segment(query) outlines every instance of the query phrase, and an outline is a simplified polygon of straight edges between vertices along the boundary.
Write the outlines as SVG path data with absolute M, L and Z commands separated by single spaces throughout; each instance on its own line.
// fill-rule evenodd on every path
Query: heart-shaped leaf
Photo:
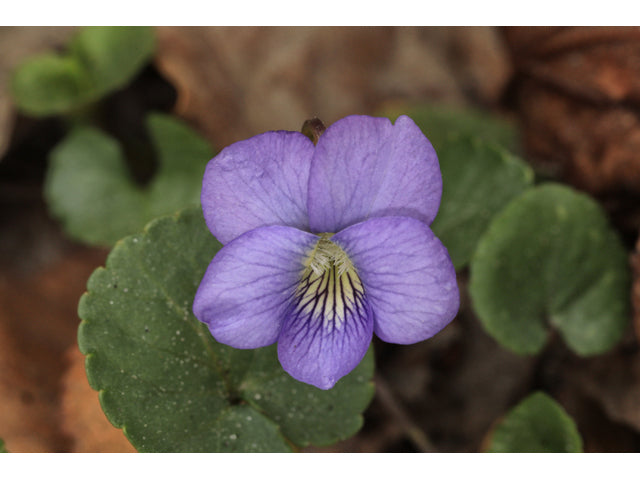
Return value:
M 534 392 L 511 410 L 495 429 L 490 437 L 489 452 L 500 453 L 577 453 L 582 452 L 582 441 L 574 421 L 559 404 L 543 392 Z
M 80 299 L 79 312 L 82 322 L 79 331 L 79 346 L 87 356 L 86 369 L 91 386 L 100 392 L 101 405 L 112 423 L 123 430 L 133 445 L 140 451 L 234 452 L 267 451 L 289 451 L 293 445 L 328 444 L 355 434 L 362 424 L 362 413 L 372 398 L 373 355 L 370 351 L 359 366 L 332 389 L 325 391 L 297 381 L 284 372 L 279 364 L 275 346 L 253 350 L 238 350 L 216 343 L 205 326 L 194 317 L 191 310 L 193 297 L 209 262 L 221 247 L 206 228 L 200 209 L 195 206 L 177 216 L 161 218 L 151 223 L 143 233 L 129 237 L 118 243 L 109 256 L 105 268 L 98 269 L 90 278 L 87 293 Z
M 512 201 L 494 219 L 480 241 L 471 264 L 470 292 L 474 308 L 486 330 L 502 345 L 520 354 L 534 354 L 542 349 L 547 340 L 549 324 L 557 329 L 571 349 L 582 356 L 606 352 L 620 339 L 630 317 L 629 307 L 630 275 L 626 252 L 616 232 L 611 228 L 601 207 L 589 197 L 562 185 L 547 184 L 531 189 Z
M 45 197 L 51 210 L 63 223 L 68 234 L 84 242 L 95 245 L 112 245 L 119 239 L 129 234 L 140 231 L 147 222 L 156 217 L 172 213 L 186 206 L 199 204 L 202 179 L 206 163 L 213 157 L 213 151 L 207 142 L 181 122 L 167 115 L 155 114 L 147 118 L 148 130 L 157 153 L 160 165 L 157 173 L 149 185 L 143 188 L 135 183 L 126 165 L 121 149 L 116 141 L 98 130 L 88 127 L 79 127 L 57 146 L 51 154 L 45 185 Z
M 12 95 L 18 107 L 27 113 L 36 116 L 67 113 L 96 100 L 107 93 L 123 86 L 149 61 L 155 48 L 155 37 L 152 27 L 97 26 L 82 28 L 72 40 L 68 51 L 61 55 L 50 53 L 31 58 L 17 69 L 14 73 L 11 84 Z
M 433 230 L 447 248 L 456 269 L 464 267 L 469 261 L 480 237 L 487 227 L 494 215 L 498 212 L 513 198 L 519 195 L 533 183 L 533 172 L 527 164 L 496 145 L 484 142 L 477 138 L 465 136 L 456 136 L 445 142 L 438 152 L 443 181 L 443 192 L 439 212 L 432 226 Z

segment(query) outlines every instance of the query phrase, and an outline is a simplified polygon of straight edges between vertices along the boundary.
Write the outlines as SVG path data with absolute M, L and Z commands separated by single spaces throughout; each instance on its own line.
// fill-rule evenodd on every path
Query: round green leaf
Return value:
M 626 252 L 616 232 L 611 228 L 601 207 L 589 197 L 564 186 L 548 184 L 531 189 L 511 202 L 494 219 L 480 241 L 471 264 L 470 292 L 475 310 L 488 333 L 504 346 L 519 354 L 535 354 L 542 349 L 547 340 L 549 324 L 558 330 L 570 348 L 580 355 L 600 354 L 613 347 L 620 338 L 630 316 L 629 303 L 630 276 Z
M 92 81 L 83 65 L 74 57 L 49 54 L 32 58 L 22 65 L 14 74 L 11 84 L 11 93 L 18 107 L 27 113 L 36 116 L 68 111 L 88 101 L 92 88 Z
M 427 104 L 425 105 L 402 105 L 389 107 L 383 110 L 382 114 L 394 120 L 401 114 L 407 115 L 413 119 L 430 141 L 439 154 L 442 146 L 453 136 L 461 134 L 480 138 L 485 141 L 495 143 L 511 151 L 517 151 L 519 143 L 518 130 L 514 124 L 496 115 L 486 111 L 470 108 L 453 107 L 449 105 Z
M 151 183 L 144 188 L 139 187 L 132 178 L 117 142 L 98 130 L 88 127 L 80 127 L 75 130 L 52 151 L 45 184 L 45 198 L 51 210 L 63 223 L 68 234 L 84 242 L 95 245 L 112 245 L 119 239 L 129 234 L 140 231 L 147 222 L 156 217 L 172 213 L 186 206 L 199 204 L 201 185 L 206 163 L 214 156 L 209 144 L 182 123 L 166 115 L 155 114 L 148 117 L 147 126 L 160 163 L 158 171 Z
M 444 144 L 438 153 L 443 181 L 443 193 L 439 212 L 431 227 L 447 248 L 456 269 L 464 267 L 469 261 L 475 249 L 477 242 L 495 214 L 499 211 L 513 198 L 519 195 L 533 183 L 533 173 L 526 163 L 499 147 L 469 136 L 456 136 Z
M 216 343 L 206 327 L 192 315 L 192 300 L 207 266 L 221 246 L 207 230 L 199 207 L 193 207 L 176 216 L 161 218 L 151 223 L 143 233 L 126 238 L 117 244 L 108 257 L 106 267 L 98 269 L 90 278 L 87 292 L 80 301 L 79 346 L 86 356 L 87 373 L 91 386 L 99 391 L 102 407 L 110 421 L 123 430 L 133 445 L 140 451 L 224 452 L 289 451 L 293 445 L 328 444 L 353 435 L 362 425 L 362 413 L 372 398 L 373 357 L 370 351 L 361 364 L 332 389 L 325 391 L 297 381 L 284 372 L 279 364 L 275 346 L 252 350 L 238 350 Z
M 574 421 L 559 404 L 543 392 L 535 392 L 528 397 L 510 411 L 497 427 L 491 436 L 488 451 L 495 453 L 577 453 L 582 452 L 582 441 Z
M 94 26 L 82 29 L 72 41 L 70 49 L 74 56 L 80 60 L 94 80 L 95 92 L 97 96 L 124 86 L 150 59 L 155 49 L 155 37 L 153 28 L 149 27 L 117 26 Z
M 71 41 L 69 51 L 62 55 L 48 54 L 29 59 L 14 72 L 11 84 L 11 92 L 16 105 L 25 112 L 35 116 L 68 113 L 98 99 L 107 93 L 123 86 L 132 79 L 150 59 L 155 48 L 155 34 L 151 27 L 97 26 L 82 28 Z

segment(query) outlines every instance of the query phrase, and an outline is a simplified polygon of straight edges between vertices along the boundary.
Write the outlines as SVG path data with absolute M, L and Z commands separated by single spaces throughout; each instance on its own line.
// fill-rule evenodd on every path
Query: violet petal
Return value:
M 289 227 L 269 226 L 252 230 L 240 236 L 223 247 L 213 259 L 207 270 L 195 296 L 193 307 L 194 314 L 201 321 L 207 324 L 216 341 L 238 348 L 256 348 L 270 345 L 277 340 L 284 317 L 305 267 L 304 262 L 318 240 L 318 236 Z
M 208 163 L 203 180 L 201 199 L 205 220 L 211 232 L 222 244 L 226 244 L 243 233 L 258 227 L 270 225 L 286 225 L 309 231 L 307 210 L 308 180 L 311 158 L 315 147 L 307 137 L 297 132 L 276 131 L 266 133 L 232 144 L 224 149 Z
M 371 219 L 349 227 L 333 236 L 331 240 L 345 251 L 353 263 L 365 287 L 365 294 L 371 306 L 375 320 L 374 332 L 382 340 L 390 343 L 409 344 L 424 340 L 436 334 L 454 318 L 459 308 L 459 292 L 454 268 L 446 249 L 426 224 L 412 218 L 402 217 L 383 217 Z
M 337 267 L 333 266 L 320 275 L 308 270 L 299 287 L 296 297 L 286 318 L 278 343 L 278 355 L 283 368 L 294 378 L 322 389 L 331 389 L 338 380 L 356 367 L 364 356 L 372 339 L 373 325 L 373 318 L 360 281 L 352 270 L 339 274 Z
M 363 116 L 350 116 L 336 122 L 327 129 L 318 141 L 311 165 L 308 206 L 311 232 L 337 232 L 350 225 L 373 217 L 388 216 L 405 216 L 415 218 L 429 225 L 434 219 L 439 207 L 442 190 L 442 180 L 436 153 L 428 140 L 409 117 L 400 116 L 393 125 L 388 119 Z

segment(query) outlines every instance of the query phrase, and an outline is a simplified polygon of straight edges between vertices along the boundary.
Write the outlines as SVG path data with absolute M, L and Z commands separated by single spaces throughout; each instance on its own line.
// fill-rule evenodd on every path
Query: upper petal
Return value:
M 405 217 L 383 217 L 369 220 L 352 226 L 333 236 L 331 240 L 342 248 L 349 255 L 364 285 L 365 293 L 373 311 L 375 322 L 374 331 L 379 338 L 389 343 L 410 344 L 429 338 L 446 326 L 455 316 L 459 307 L 459 294 L 454 267 L 446 249 L 426 224 L 414 219 Z
M 266 225 L 286 225 L 308 230 L 307 202 L 309 169 L 314 146 L 308 138 L 297 132 L 276 131 L 268 132 L 228 146 L 208 163 L 204 176 L 201 199 L 205 220 L 210 230 L 221 243 L 225 244 L 247 231 Z
M 421 131 L 409 117 L 400 116 L 394 125 L 386 118 L 376 118 L 364 116 L 350 116 L 336 122 L 328 128 L 318 141 L 311 165 L 308 206 L 311 231 L 320 232 L 336 232 L 348 226 L 372 217 L 391 216 L 403 216 L 415 218 L 429 225 L 434 219 L 439 207 L 442 190 L 442 180 L 439 165 L 435 151 Z
M 304 263 L 309 253 L 317 243 L 318 236 L 289 227 L 277 226 L 268 226 L 249 231 L 229 243 L 220 250 L 210 264 L 197 291 L 193 306 L 194 315 L 201 321 L 207 324 L 216 341 L 238 348 L 256 348 L 272 344 L 277 340 L 287 310 L 304 269 Z

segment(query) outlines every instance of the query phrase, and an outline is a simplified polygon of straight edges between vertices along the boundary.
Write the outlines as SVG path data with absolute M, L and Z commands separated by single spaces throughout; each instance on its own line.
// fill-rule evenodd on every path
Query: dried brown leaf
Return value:
M 298 130 L 306 119 L 318 116 L 328 125 L 348 114 L 371 114 L 383 102 L 393 100 L 438 100 L 459 103 L 475 100 L 487 103 L 495 102 L 509 77 L 509 66 L 497 32 L 490 28 L 434 28 L 250 27 L 185 28 L 161 27 L 159 31 L 158 67 L 178 89 L 177 112 L 188 119 L 220 147 L 263 131 L 277 129 Z
M 0 322 L 0 401 L 2 405 L 0 412 L 0 437 L 4 439 L 7 449 L 12 452 L 51 452 L 60 451 L 66 440 L 57 431 L 51 419 L 56 417 L 54 388 L 51 384 L 43 388 L 42 382 L 46 382 L 45 371 L 40 372 L 34 365 L 34 358 L 15 345 L 14 339 L 6 330 L 5 326 Z M 44 363 L 47 358 L 40 358 Z
M 63 378 L 62 409 L 62 429 L 71 440 L 70 451 L 77 453 L 130 453 L 135 451 L 120 429 L 115 428 L 106 418 L 100 406 L 98 395 L 88 384 L 84 366 L 85 358 L 75 345 L 67 351 L 66 357 L 69 363 L 69 367 Z
M 567 182 L 600 197 L 616 219 L 616 223 L 628 233 L 635 234 L 640 227 L 640 210 L 637 205 L 640 194 L 640 77 L 640 27 L 513 27 L 505 30 L 505 37 L 510 48 L 517 73 L 513 88 L 521 120 L 525 145 L 531 157 L 541 168 Z
M 635 249 L 630 259 L 633 282 L 632 286 L 631 297 L 633 316 L 633 324 L 636 337 L 640 342 L 640 238 L 639 236 Z
M 4 438 L 8 450 L 14 452 L 55 452 L 68 450 L 69 439 L 60 429 L 59 421 L 60 383 L 65 368 L 64 351 L 75 342 L 78 322 L 77 311 L 78 299 L 85 289 L 86 280 L 93 269 L 104 261 L 105 251 L 81 249 L 76 248 L 59 253 L 59 259 L 29 276 L 21 276 L 12 270 L 3 270 L 0 276 L 0 402 L 4 406 L 0 411 L 0 438 Z

